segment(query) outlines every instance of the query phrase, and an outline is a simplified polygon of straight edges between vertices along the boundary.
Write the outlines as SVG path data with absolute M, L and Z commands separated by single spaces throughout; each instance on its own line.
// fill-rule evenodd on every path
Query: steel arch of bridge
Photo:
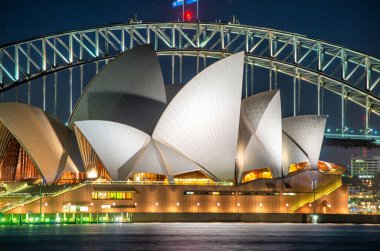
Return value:
M 380 59 L 369 56 L 344 47 L 292 33 L 256 27 L 235 24 L 215 23 L 136 23 L 132 24 L 118 24 L 88 29 L 71 31 L 42 37 L 0 47 L 0 93 L 27 82 L 30 96 L 30 85 L 32 80 L 42 78 L 44 96 L 46 91 L 46 75 L 57 72 L 63 69 L 70 69 L 74 67 L 92 62 L 107 61 L 124 51 L 138 45 L 152 43 L 159 56 L 172 56 L 172 82 L 175 83 L 175 58 L 178 57 L 180 66 L 179 79 L 182 83 L 182 58 L 188 56 L 197 57 L 197 73 L 199 69 L 200 60 L 208 58 L 221 58 L 241 50 L 246 52 L 246 73 L 249 67 L 257 66 L 269 69 L 269 89 L 277 87 L 277 72 L 293 76 L 293 114 L 297 115 L 297 83 L 302 80 L 316 85 L 318 94 L 317 105 L 319 115 L 321 111 L 321 89 L 326 89 L 341 96 L 341 133 L 345 132 L 346 124 L 345 107 L 348 100 L 360 105 L 365 109 L 366 119 L 366 133 L 370 132 L 369 121 L 371 112 L 380 116 L 380 99 L 374 92 L 380 88 Z M 72 80 L 70 80 L 70 113 L 72 110 Z M 245 81 L 245 94 L 248 95 L 247 87 L 249 81 L 246 74 Z M 43 106 L 45 110 L 45 96 Z

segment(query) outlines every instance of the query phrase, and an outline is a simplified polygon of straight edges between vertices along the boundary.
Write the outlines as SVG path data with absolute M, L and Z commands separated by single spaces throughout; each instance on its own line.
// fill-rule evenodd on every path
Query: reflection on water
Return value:
M 178 250 L 264 250 L 379 250 L 380 244 L 380 225 L 374 225 L 297 224 L 267 224 L 245 223 L 134 223 L 131 224 L 68 225 L 13 226 L 0 226 L 0 250 L 52 250 Z

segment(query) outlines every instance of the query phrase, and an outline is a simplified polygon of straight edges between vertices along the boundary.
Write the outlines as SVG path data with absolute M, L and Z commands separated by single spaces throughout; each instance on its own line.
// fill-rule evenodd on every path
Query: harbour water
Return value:
M 326 224 L 293 224 L 245 223 L 137 223 L 125 224 L 98 224 L 76 225 L 34 225 L 12 226 L 0 226 L 0 250 L 196 250 L 200 251 L 207 250 L 333 250 L 380 250 L 380 225 Z

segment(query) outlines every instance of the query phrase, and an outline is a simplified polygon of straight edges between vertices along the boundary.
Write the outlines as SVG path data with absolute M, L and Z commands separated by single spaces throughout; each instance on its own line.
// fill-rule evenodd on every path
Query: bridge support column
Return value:
M 3 70 L 1 66 L 0 69 L 0 84 L 3 84 Z M 0 64 L 3 65 L 3 52 L 0 48 Z
M 182 83 L 182 55 L 180 55 L 179 58 L 179 82 Z
M 271 92 L 272 88 L 272 61 L 270 61 L 269 64 L 269 89 Z
M 54 75 L 54 113 L 57 118 L 57 102 L 58 92 L 58 88 L 57 84 L 58 86 L 57 72 L 55 72 Z
M 366 96 L 366 101 L 365 118 L 365 134 L 367 135 L 369 134 L 371 130 L 370 125 L 370 105 L 368 96 Z
M 320 75 L 318 78 L 317 93 L 317 113 L 319 117 L 321 114 L 321 89 L 322 81 Z
M 245 75 L 245 96 L 247 99 L 248 93 L 248 63 L 245 63 L 244 67 Z
M 69 103 L 70 101 L 70 114 L 72 114 L 73 106 L 73 72 L 71 67 L 69 70 L 69 76 L 70 94 Z
M 43 103 L 43 110 L 46 111 L 46 76 L 44 76 L 42 77 L 43 83 L 42 87 Z
M 174 51 L 171 56 L 171 81 L 173 85 L 175 82 L 175 58 Z
M 346 129 L 346 122 L 345 124 L 346 116 L 346 94 L 344 85 L 342 85 L 341 94 L 341 134 L 343 135 L 345 133 Z
M 297 100 L 296 92 L 297 90 L 297 79 L 295 75 L 293 77 L 293 116 L 296 116 L 297 114 L 296 108 Z
M 251 79 L 251 88 L 250 92 L 251 90 L 251 95 L 253 95 L 253 89 L 254 75 L 254 66 L 253 61 L 250 66 L 251 70 L 251 77 L 250 75 Z

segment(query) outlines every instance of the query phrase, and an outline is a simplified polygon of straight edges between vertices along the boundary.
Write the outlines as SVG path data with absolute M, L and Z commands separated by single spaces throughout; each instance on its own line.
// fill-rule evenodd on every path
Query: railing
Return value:
M 26 198 L 25 199 L 17 201 L 17 202 L 6 206 L 2 208 L 0 208 L 0 212 L 5 212 L 13 209 L 19 206 L 31 203 L 45 197 L 55 197 L 67 192 L 75 190 L 87 185 L 89 183 L 85 182 L 83 183 L 81 183 L 74 186 L 71 186 L 69 187 L 56 192 L 50 193 L 42 193 L 42 195 L 30 196 L 32 195 L 26 196 Z
M 343 134 L 325 134 L 325 138 L 334 139 L 352 139 L 363 140 L 367 140 L 371 141 L 380 142 L 380 136 L 372 135 L 361 135 Z

